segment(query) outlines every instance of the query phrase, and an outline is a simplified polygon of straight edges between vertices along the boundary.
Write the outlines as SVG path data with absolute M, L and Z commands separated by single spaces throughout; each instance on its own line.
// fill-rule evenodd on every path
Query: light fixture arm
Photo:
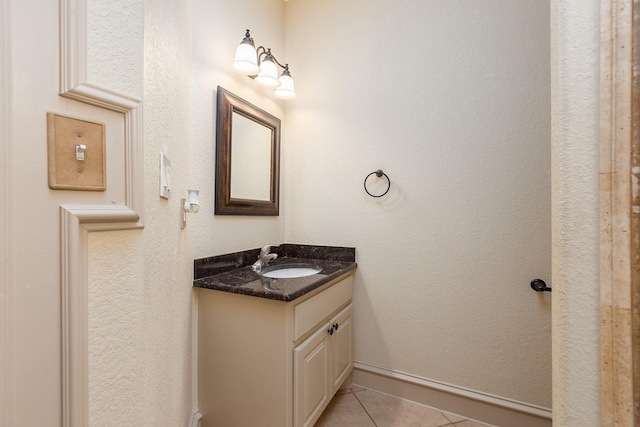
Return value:
M 257 60 L 258 67 L 263 61 L 262 57 L 268 57 L 276 64 L 283 69 L 283 74 L 290 76 L 290 72 L 288 67 L 288 63 L 284 65 L 281 64 L 271 52 L 271 48 L 264 48 L 263 46 L 259 46 L 256 50 L 258 62 Z M 249 75 L 250 78 L 255 79 L 258 75 Z M 250 40 L 253 42 L 253 39 Z
M 271 48 L 269 48 L 265 49 L 263 46 L 259 46 L 256 50 L 258 57 L 258 64 L 259 66 L 262 61 L 262 56 L 269 57 L 279 66 L 284 69 L 288 69 L 288 64 L 282 65 L 271 52 Z

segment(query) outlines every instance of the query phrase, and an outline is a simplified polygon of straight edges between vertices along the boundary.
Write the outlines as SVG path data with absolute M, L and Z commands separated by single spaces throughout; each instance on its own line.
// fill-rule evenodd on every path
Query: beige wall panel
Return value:
M 299 95 L 297 101 L 287 103 L 285 175 L 286 241 L 356 246 L 358 267 L 355 284 L 355 358 L 358 362 L 545 407 L 551 407 L 551 294 L 535 294 L 528 285 L 534 277 L 551 282 L 549 2 L 517 1 L 463 2 L 440 1 L 400 2 L 390 8 L 386 2 L 297 0 L 286 3 L 287 56 Z M 391 178 L 390 192 L 379 200 L 368 196 L 362 187 L 365 176 L 380 168 Z

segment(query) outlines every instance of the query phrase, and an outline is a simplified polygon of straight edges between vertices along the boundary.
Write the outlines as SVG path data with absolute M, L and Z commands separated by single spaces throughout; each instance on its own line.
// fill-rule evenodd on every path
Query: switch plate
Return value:
M 159 192 L 161 198 L 170 199 L 171 195 L 171 163 L 164 153 L 160 153 L 160 187 Z
M 104 124 L 63 116 L 53 113 L 47 113 L 48 165 L 48 184 L 51 189 L 60 190 L 100 191 L 106 191 L 106 151 L 105 128 Z M 81 151 L 82 156 L 78 155 Z

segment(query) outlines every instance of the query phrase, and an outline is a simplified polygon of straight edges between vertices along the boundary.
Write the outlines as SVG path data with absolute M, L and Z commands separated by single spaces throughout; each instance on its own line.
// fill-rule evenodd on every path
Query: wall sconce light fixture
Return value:
M 181 227 L 183 230 L 186 226 L 186 213 L 197 213 L 199 210 L 199 202 L 198 198 L 199 190 L 188 190 L 188 199 L 183 198 L 181 199 L 182 211 L 182 223 Z
M 233 64 L 234 69 L 238 72 L 249 76 L 262 85 L 275 88 L 275 96 L 281 99 L 290 100 L 295 99 L 297 95 L 294 90 L 294 83 L 289 70 L 288 64 L 282 65 L 273 55 L 270 48 L 265 49 L 262 45 L 255 49 L 254 41 L 251 37 L 248 28 L 241 44 L 237 47 Z M 278 78 L 278 70 L 277 65 L 283 69 L 282 73 Z

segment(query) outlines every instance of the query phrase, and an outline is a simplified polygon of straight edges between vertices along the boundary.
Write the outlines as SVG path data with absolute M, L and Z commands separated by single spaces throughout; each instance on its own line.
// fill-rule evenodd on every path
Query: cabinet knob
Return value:
M 339 324 L 337 323 L 336 322 L 333 326 L 336 331 L 338 330 Z
M 333 335 L 334 330 L 333 326 L 332 328 L 328 329 L 328 333 L 331 335 Z

